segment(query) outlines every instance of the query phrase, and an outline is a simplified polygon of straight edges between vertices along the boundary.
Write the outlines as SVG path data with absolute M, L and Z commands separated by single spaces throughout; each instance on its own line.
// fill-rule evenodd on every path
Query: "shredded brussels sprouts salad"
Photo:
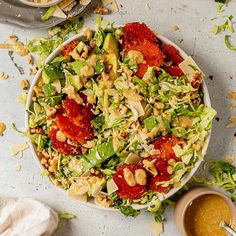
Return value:
M 203 74 L 191 57 L 182 58 L 178 50 L 171 45 L 165 44 L 143 23 L 129 23 L 122 27 L 108 29 L 100 22 L 94 31 L 86 27 L 83 31 L 83 39 L 75 40 L 62 48 L 61 53 L 43 67 L 41 75 L 34 89 L 34 95 L 28 111 L 29 115 L 29 134 L 31 142 L 35 145 L 38 156 L 45 170 L 41 175 L 49 175 L 54 184 L 66 190 L 68 195 L 82 201 L 87 201 L 93 198 L 98 205 L 105 207 L 114 207 L 120 209 L 124 214 L 135 216 L 137 212 L 132 208 L 132 204 L 149 204 L 149 211 L 156 211 L 160 205 L 159 197 L 174 188 L 180 187 L 182 177 L 191 170 L 196 162 L 203 159 L 202 150 L 210 131 L 212 120 L 216 114 L 215 110 L 204 105 L 203 100 L 204 95 L 202 89 Z

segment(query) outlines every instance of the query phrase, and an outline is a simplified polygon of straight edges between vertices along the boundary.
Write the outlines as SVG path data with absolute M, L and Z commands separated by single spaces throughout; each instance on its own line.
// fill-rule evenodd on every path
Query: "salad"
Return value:
M 149 204 L 149 210 L 154 211 L 160 202 L 159 197 L 168 193 L 171 189 L 180 187 L 182 177 L 192 169 L 195 163 L 203 158 L 202 150 L 211 128 L 212 120 L 216 114 L 215 110 L 204 105 L 203 100 L 204 95 L 202 89 L 203 74 L 191 57 L 183 59 L 177 49 L 171 45 L 165 44 L 143 23 L 127 23 L 124 27 L 106 29 L 101 23 L 94 31 L 86 27 L 83 31 L 83 39 L 73 41 L 62 48 L 61 53 L 43 67 L 41 76 L 35 86 L 31 104 L 28 110 L 29 116 L 29 132 L 30 140 L 34 144 L 41 162 L 45 169 L 42 175 L 49 175 L 54 184 L 66 190 L 68 195 L 82 201 L 87 201 L 94 198 L 95 202 L 104 207 L 114 207 L 122 210 L 135 204 Z

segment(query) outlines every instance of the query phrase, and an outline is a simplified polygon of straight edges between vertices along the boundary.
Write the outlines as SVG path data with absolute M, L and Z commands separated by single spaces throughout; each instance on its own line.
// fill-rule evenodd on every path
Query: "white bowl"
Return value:
M 33 2 L 29 0 L 18 0 L 21 2 L 26 5 L 34 7 L 39 7 L 44 8 L 49 7 L 53 5 L 55 5 L 61 2 L 63 0 L 49 0 L 49 2 L 45 3 L 39 3 Z
M 184 176 L 181 181 L 181 185 L 180 187 L 171 189 L 167 194 L 163 194 L 160 198 L 161 202 L 162 201 L 172 196 L 186 184 L 198 169 L 202 161 L 200 160 L 195 163 L 195 164 L 193 169 L 185 175 Z M 48 57 L 45 62 L 45 64 L 49 63 L 50 61 L 60 53 L 63 47 L 64 46 L 77 39 L 82 39 L 83 37 L 82 33 L 81 33 L 72 37 L 67 40 L 60 46 L 55 49 Z M 40 69 L 35 76 L 30 88 L 28 95 L 26 106 L 26 109 L 29 109 L 30 104 L 32 101 L 32 97 L 34 96 L 34 92 L 33 88 L 37 83 L 37 82 L 41 75 L 42 71 L 42 69 Z M 184 51 L 171 41 L 163 36 L 157 35 L 158 39 L 162 41 L 163 43 L 172 45 L 173 46 L 177 49 L 178 49 L 180 54 L 184 59 L 188 57 L 188 56 Z M 203 81 L 202 87 L 204 96 L 204 103 L 207 107 L 211 107 L 211 104 L 208 90 L 205 82 Z M 115 209 L 113 208 L 106 208 L 95 204 L 93 199 L 87 202 L 80 202 L 88 206 L 110 211 L 115 211 Z M 39 165 L 43 172 L 44 168 L 40 161 L 39 157 L 37 155 L 35 146 L 31 143 L 30 142 L 30 147 L 32 151 L 34 157 L 36 161 Z M 203 156 L 205 156 L 210 139 L 211 131 L 209 131 L 209 134 L 205 142 L 205 144 L 202 151 Z M 148 204 L 142 205 L 136 205 L 136 204 L 132 206 L 136 209 L 143 209 L 148 207 L 149 205 Z M 27 112 L 26 111 L 25 120 L 25 125 L 28 129 L 28 122 L 29 116 Z M 65 190 L 62 191 L 65 192 Z

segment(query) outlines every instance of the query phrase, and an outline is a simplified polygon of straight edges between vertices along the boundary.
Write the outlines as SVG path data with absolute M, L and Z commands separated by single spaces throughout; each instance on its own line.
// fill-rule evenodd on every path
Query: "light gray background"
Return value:
M 228 50 L 223 42 L 224 34 L 214 36 L 211 32 L 211 27 L 214 23 L 210 18 L 236 13 L 236 0 L 231 0 L 224 12 L 220 14 L 216 12 L 216 3 L 212 0 L 152 0 L 148 1 L 134 0 L 117 0 L 123 6 L 118 13 L 109 15 L 105 18 L 120 24 L 133 21 L 143 21 L 152 29 L 168 38 L 184 49 L 188 54 L 193 55 L 195 60 L 205 73 L 213 107 L 218 111 L 219 122 L 214 121 L 213 133 L 206 158 L 219 159 L 236 152 L 233 137 L 235 129 L 226 129 L 225 126 L 229 116 L 236 111 L 230 109 L 230 101 L 226 94 L 231 90 L 236 90 L 236 52 Z M 44 177 L 40 177 L 40 171 L 29 150 L 25 152 L 23 158 L 17 159 L 11 156 L 10 145 L 23 141 L 22 137 L 10 128 L 10 124 L 14 121 L 19 128 L 24 128 L 24 110 L 21 104 L 17 104 L 17 98 L 21 91 L 20 80 L 25 79 L 33 80 L 28 75 L 29 66 L 27 65 L 26 58 L 15 57 L 17 62 L 23 66 L 26 74 L 21 76 L 11 62 L 7 52 L 2 50 L 0 54 L 0 71 L 6 71 L 11 77 L 5 81 L 0 81 L 0 121 L 4 121 L 9 126 L 4 136 L 0 138 L 0 196 L 32 197 L 50 205 L 57 210 L 72 211 L 77 215 L 77 219 L 62 223 L 55 235 L 62 236 L 83 236 L 106 235 L 110 236 L 131 235 L 155 235 L 149 225 L 153 217 L 144 211 L 137 219 L 126 218 L 119 214 L 89 208 L 68 197 L 58 190 Z M 46 31 L 36 31 L 19 28 L 14 26 L 0 25 L 0 42 L 6 41 L 9 35 L 16 34 L 23 42 L 37 35 L 44 35 Z M 173 220 L 173 208 L 166 211 L 165 236 L 178 235 Z M 89 7 L 85 12 L 85 25 L 93 26 L 93 16 L 92 11 Z M 14 170 L 15 164 L 19 164 L 23 167 L 19 173 Z M 181 29 L 175 33 L 172 29 L 172 25 L 176 25 Z M 149 11 L 145 10 L 146 2 L 152 7 Z M 214 75 L 213 81 L 208 79 L 208 75 Z M 236 32 L 233 38 L 236 46 Z M 222 22 L 222 18 L 215 21 Z

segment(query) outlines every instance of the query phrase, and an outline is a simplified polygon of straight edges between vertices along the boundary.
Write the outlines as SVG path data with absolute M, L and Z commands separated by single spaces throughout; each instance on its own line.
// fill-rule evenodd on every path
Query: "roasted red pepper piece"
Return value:
M 138 72 L 135 74 L 139 77 L 142 78 L 146 72 L 149 65 L 150 66 L 155 66 L 160 67 L 163 63 L 163 54 L 159 48 L 157 44 L 152 43 L 146 40 L 138 42 L 137 42 L 134 44 L 129 46 L 126 52 L 127 53 L 131 50 L 135 50 L 140 51 L 143 55 L 145 63 L 139 64 L 138 67 Z
M 70 53 L 74 50 L 80 41 L 78 40 L 74 40 L 76 41 L 73 41 L 70 43 L 64 46 L 64 47 L 61 53 L 62 55 L 63 56 L 67 58 L 71 57 Z
M 140 41 L 141 42 L 145 40 L 155 44 L 157 41 L 156 35 L 154 34 L 152 30 L 150 30 L 144 23 L 132 22 L 134 23 L 129 23 L 124 26 L 124 34 L 122 38 L 122 47 L 125 48 L 129 47 L 130 44 L 131 46 L 135 43 L 134 42 Z
M 80 152 L 81 148 L 80 145 L 93 138 L 94 132 L 93 134 L 93 129 L 91 123 L 92 118 L 93 120 L 93 114 L 91 111 L 91 104 L 87 104 L 87 97 L 81 94 L 85 105 L 79 104 L 74 100 L 67 97 L 62 103 L 59 108 L 56 115 L 55 122 L 54 126 L 64 134 L 66 138 L 75 143 L 76 147 L 72 146 L 76 151 Z M 70 146 L 62 144 L 55 139 L 55 133 L 53 129 L 50 131 L 51 135 L 49 137 L 55 141 L 52 142 L 54 147 L 66 154 L 66 151 L 62 151 L 67 148 L 66 147 L 70 148 Z
M 79 104 L 74 100 L 67 97 L 63 103 L 63 106 L 66 112 L 66 116 L 70 118 L 73 122 L 75 124 L 80 127 L 87 128 L 91 127 L 91 121 L 94 117 L 93 113 L 91 111 L 91 107 L 80 104 Z
M 145 185 L 137 185 L 132 187 L 128 185 L 125 179 L 124 178 L 124 168 L 128 168 L 134 174 L 135 174 L 135 170 L 139 169 L 143 169 L 144 168 L 140 165 L 134 164 L 125 164 L 121 166 L 120 166 L 117 171 L 113 176 L 113 179 L 118 187 L 117 193 L 120 198 L 124 198 L 132 200 L 137 199 L 138 199 L 146 192 L 147 186 Z
M 157 38 L 153 31 L 148 28 L 144 23 L 139 23 L 135 22 L 133 23 L 129 23 L 124 26 L 124 34 L 122 40 L 122 46 L 126 54 L 131 50 L 135 50 L 139 51 L 143 54 L 145 63 L 141 64 L 138 65 L 138 71 L 136 75 L 141 78 L 143 77 L 147 70 L 148 66 L 155 66 L 160 67 L 163 63 L 164 59 L 163 58 L 163 54 L 159 48 L 158 44 L 157 43 Z
M 86 127 L 80 127 L 76 125 L 67 117 L 61 114 L 57 114 L 56 117 L 56 124 L 58 128 L 62 131 L 65 136 L 74 142 L 82 144 L 86 142 L 87 140 L 91 140 L 93 136 L 93 132 L 92 128 L 88 126 Z
M 165 61 L 168 62 L 172 62 L 174 64 L 178 64 L 182 62 L 183 60 L 183 59 L 179 54 L 179 52 L 174 46 L 166 44 L 162 44 L 161 47 L 161 49 L 165 56 Z
M 165 67 L 165 70 L 172 76 L 180 77 L 181 76 L 184 74 L 181 69 L 177 66 L 167 66 L 169 67 Z
M 56 135 L 58 130 L 57 127 L 52 127 L 50 131 L 48 132 L 48 136 L 50 137 L 53 147 L 57 149 L 59 151 L 67 155 L 73 156 L 81 154 L 81 147 L 79 146 L 74 146 L 70 144 L 69 144 L 65 141 L 66 142 L 61 142 L 57 140 Z
M 150 178 L 149 185 L 149 189 L 153 191 L 157 191 L 159 192 L 166 193 L 170 190 L 171 186 L 170 184 L 168 187 L 163 187 L 160 185 L 156 185 L 157 182 L 168 181 L 169 181 L 171 176 L 170 175 L 167 171 L 167 169 L 168 165 L 167 160 L 160 159 L 157 158 L 154 164 L 156 168 L 158 174 L 155 176 L 151 175 Z M 150 157 L 151 160 L 153 160 L 153 157 Z
M 172 158 L 178 161 L 178 159 L 175 154 L 173 150 L 173 146 L 174 146 L 178 143 L 179 139 L 174 136 L 172 136 L 168 134 L 166 136 L 158 138 L 154 143 L 154 148 L 160 150 L 160 158 L 167 160 Z

